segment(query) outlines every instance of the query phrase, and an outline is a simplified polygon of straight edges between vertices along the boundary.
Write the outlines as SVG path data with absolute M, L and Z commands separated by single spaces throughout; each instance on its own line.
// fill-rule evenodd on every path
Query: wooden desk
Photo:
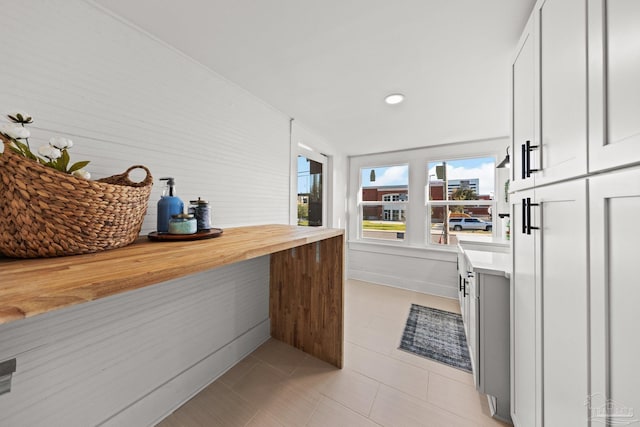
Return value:
M 266 225 L 226 229 L 221 237 L 207 240 L 184 242 L 150 242 L 145 236 L 128 247 L 93 254 L 54 258 L 27 260 L 0 258 L 0 324 L 6 323 L 117 294 L 237 262 L 271 254 L 270 269 L 270 315 L 272 336 L 338 367 L 342 367 L 343 347 L 343 230 L 276 225 Z

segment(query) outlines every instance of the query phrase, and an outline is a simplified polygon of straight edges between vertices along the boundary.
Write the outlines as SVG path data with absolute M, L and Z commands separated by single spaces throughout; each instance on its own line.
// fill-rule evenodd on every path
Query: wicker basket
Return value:
M 0 252 L 6 256 L 22 258 L 50 257 L 92 253 L 128 245 L 138 237 L 147 207 L 153 180 L 149 170 L 142 165 L 133 166 L 123 173 L 95 181 L 84 180 L 42 165 L 18 154 L 9 148 L 9 141 L 0 135 L 5 150 L 0 156 Z M 146 178 L 138 183 L 132 182 L 128 176 L 130 171 L 137 168 L 146 170 Z

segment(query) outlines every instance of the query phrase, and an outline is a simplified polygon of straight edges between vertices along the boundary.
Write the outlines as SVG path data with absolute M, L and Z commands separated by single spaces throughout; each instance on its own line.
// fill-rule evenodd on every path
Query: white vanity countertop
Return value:
M 509 278 L 511 274 L 511 257 L 509 243 L 504 241 L 486 242 L 464 241 L 460 241 L 458 245 L 459 250 L 464 254 L 470 265 L 473 270 L 478 273 L 490 274 L 503 276 Z
M 511 272 L 511 257 L 510 253 L 479 250 L 465 250 L 464 252 L 468 261 L 475 272 L 489 274 L 505 276 L 505 277 L 510 278 Z
M 510 246 L 510 241 L 502 239 L 498 237 L 477 236 L 471 235 L 467 235 L 460 239 L 458 244 L 464 247 L 472 245 L 485 246 L 501 248 L 505 250 L 509 250 Z

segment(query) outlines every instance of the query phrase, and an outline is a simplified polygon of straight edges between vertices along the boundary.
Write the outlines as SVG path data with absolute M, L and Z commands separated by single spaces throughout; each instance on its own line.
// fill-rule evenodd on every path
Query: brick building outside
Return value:
M 381 202 L 380 204 L 369 206 L 363 206 L 363 220 L 390 221 L 404 221 L 406 206 L 394 204 L 386 204 L 383 202 L 397 202 L 408 201 L 408 188 L 405 184 L 395 186 L 371 186 L 362 188 L 362 200 L 365 202 Z M 490 206 L 463 206 L 463 213 L 472 217 L 476 217 L 490 219 L 491 215 Z M 444 200 L 444 185 L 443 181 L 431 181 L 429 188 L 430 200 Z M 432 207 L 432 222 L 442 222 L 445 210 L 444 207 Z M 449 180 L 449 195 L 459 188 L 468 188 L 464 180 Z M 478 195 L 478 200 L 491 200 L 491 196 L 487 195 Z

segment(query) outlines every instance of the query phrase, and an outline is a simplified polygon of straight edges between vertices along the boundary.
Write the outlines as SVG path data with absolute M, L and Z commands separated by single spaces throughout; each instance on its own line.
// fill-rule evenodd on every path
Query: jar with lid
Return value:
M 196 220 L 192 214 L 184 214 L 173 215 L 169 221 L 168 228 L 169 234 L 193 234 L 197 232 L 197 224 Z
M 206 231 L 211 229 L 211 211 L 209 203 L 205 200 L 202 200 L 199 196 L 198 200 L 194 200 L 190 201 L 189 212 L 193 214 L 196 220 L 197 224 L 197 231 Z

